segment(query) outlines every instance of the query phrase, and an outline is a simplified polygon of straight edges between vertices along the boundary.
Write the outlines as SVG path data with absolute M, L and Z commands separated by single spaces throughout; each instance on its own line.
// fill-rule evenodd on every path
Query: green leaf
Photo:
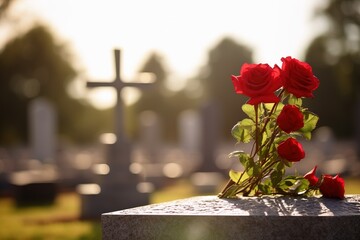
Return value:
M 251 158 L 249 158 L 247 162 L 246 169 L 245 167 L 246 173 L 250 176 L 258 176 L 260 173 L 261 168 L 257 162 L 256 162 Z
M 298 181 L 296 182 L 296 186 L 294 190 L 297 194 L 301 194 L 305 192 L 309 188 L 309 184 L 310 184 L 308 180 L 302 177 L 298 177 Z
M 292 167 L 293 163 L 286 160 L 284 160 L 282 161 L 284 165 L 288 167 Z
M 243 112 L 250 118 L 253 120 L 255 120 L 255 115 L 256 117 L 255 110 L 255 109 L 253 105 L 247 104 L 243 104 L 242 107 Z
M 276 170 L 282 173 L 283 175 L 285 172 L 285 166 L 283 162 L 280 162 L 276 164 Z
M 252 139 L 252 135 L 255 130 L 255 124 L 253 120 L 246 118 L 239 122 L 232 128 L 231 132 L 233 137 L 239 142 L 248 143 Z
M 280 181 L 282 180 L 283 174 L 281 172 L 277 171 L 273 171 L 270 176 L 271 182 L 273 186 L 277 186 Z
M 293 176 L 289 176 L 285 178 L 280 181 L 277 186 L 278 188 L 285 192 L 289 192 L 289 190 L 295 183 L 297 181 L 296 177 Z
M 241 150 L 239 150 L 231 152 L 228 156 L 230 157 L 228 158 L 234 157 L 238 157 L 243 154 L 245 154 L 245 152 Z
M 282 180 L 278 185 L 277 188 L 286 193 L 294 194 L 296 195 L 300 195 L 306 192 L 306 191 L 309 187 L 309 181 L 303 178 L 304 177 L 294 176 L 288 176 Z
M 278 102 L 275 110 L 273 114 L 276 116 L 280 113 L 284 106 L 284 104 L 280 102 L 279 103 Z M 270 111 L 271 111 L 272 107 L 273 109 L 274 103 L 265 103 L 264 105 L 267 110 Z
M 258 189 L 260 190 L 262 194 L 266 195 L 271 194 L 271 187 L 268 185 L 262 183 L 258 185 Z
M 241 179 L 243 181 L 247 179 L 248 178 L 250 177 L 245 173 L 243 175 L 243 172 L 239 172 L 234 170 L 230 170 L 229 172 L 229 176 L 232 181 L 236 183 L 240 182 Z M 240 179 L 240 178 L 242 174 L 242 178 Z
M 317 123 L 319 119 L 319 117 L 313 113 L 308 111 L 306 111 L 302 114 L 304 115 L 304 127 L 299 130 L 306 139 L 310 140 L 311 138 L 311 131 L 313 131 L 316 127 Z
M 306 138 L 304 139 L 311 140 L 312 135 L 311 132 L 302 132 L 302 135 Z
M 246 167 L 250 164 L 248 163 L 254 160 L 250 159 L 250 155 L 246 153 L 239 155 L 239 160 L 242 165 L 246 168 Z
M 299 107 L 302 106 L 302 99 L 300 98 L 298 98 L 291 94 L 288 100 L 288 104 L 299 106 Z

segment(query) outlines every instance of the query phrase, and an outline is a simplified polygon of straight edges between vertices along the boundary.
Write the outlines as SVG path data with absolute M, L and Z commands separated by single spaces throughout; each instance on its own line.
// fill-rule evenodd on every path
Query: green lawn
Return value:
M 58 196 L 56 204 L 52 206 L 30 207 L 16 207 L 12 199 L 8 198 L 0 199 L 0 239 L 5 240 L 16 239 L 20 240 L 21 239 L 27 240 L 28 239 L 38 240 L 47 239 L 101 239 L 100 225 L 98 222 L 84 221 L 78 221 L 80 200 L 76 194 L 72 193 L 66 193 Z
M 63 193 L 58 196 L 55 204 L 51 206 L 31 207 L 17 207 L 11 198 L 0 198 L 0 240 L 52 240 L 89 239 L 101 239 L 101 227 L 99 222 L 95 221 L 79 221 L 80 200 L 78 195 L 74 193 Z M 155 193 L 151 197 L 151 203 L 163 202 L 180 198 L 184 198 L 195 195 L 191 186 L 185 182 L 181 182 L 171 187 Z
M 17 208 L 11 198 L 0 198 L 0 239 L 3 240 L 55 240 L 82 239 L 101 239 L 101 227 L 99 222 L 87 221 L 78 221 L 80 205 L 80 198 L 74 193 L 63 193 L 57 197 L 56 204 L 52 206 L 32 207 L 27 207 Z M 192 186 L 185 181 L 181 181 L 176 184 L 151 195 L 151 203 L 156 203 L 178 199 L 198 195 Z M 345 179 L 346 187 L 346 194 L 353 194 L 360 193 L 360 178 Z

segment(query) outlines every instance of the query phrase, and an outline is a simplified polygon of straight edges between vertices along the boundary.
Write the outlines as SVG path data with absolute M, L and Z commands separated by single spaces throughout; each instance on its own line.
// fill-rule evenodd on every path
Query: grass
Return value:
M 94 239 L 101 239 L 101 226 L 99 222 L 93 221 L 78 221 L 80 205 L 80 200 L 78 195 L 74 193 L 64 193 L 59 195 L 54 205 L 37 207 L 25 207 L 17 208 L 11 198 L 0 198 L 0 240 L 7 240 L 64 240 L 81 239 L 79 240 Z M 186 180 L 182 180 L 177 183 L 151 195 L 151 203 L 156 203 L 194 196 L 198 195 L 193 187 Z M 360 178 L 350 178 L 345 180 L 346 186 L 346 194 L 360 194 Z
M 63 193 L 58 196 L 54 205 L 43 206 L 17 207 L 12 198 L 0 198 L 0 240 L 69 240 L 78 239 L 82 240 L 93 239 L 101 239 L 101 227 L 100 222 L 94 221 L 79 221 L 80 209 L 80 197 L 75 193 Z M 175 185 L 164 189 L 153 194 L 150 199 L 151 203 L 156 203 L 194 196 L 195 194 L 194 189 L 186 182 L 180 181 Z
M 76 194 L 72 193 L 67 193 L 59 195 L 55 204 L 46 206 L 24 207 L 17 207 L 11 198 L 6 198 L 0 199 L 0 222 L 1 226 L 0 231 L 0 239 L 6 240 L 25 239 L 23 240 L 62 239 L 66 240 L 69 239 L 101 239 L 100 222 L 84 221 L 79 221 L 78 219 L 80 206 L 80 200 Z

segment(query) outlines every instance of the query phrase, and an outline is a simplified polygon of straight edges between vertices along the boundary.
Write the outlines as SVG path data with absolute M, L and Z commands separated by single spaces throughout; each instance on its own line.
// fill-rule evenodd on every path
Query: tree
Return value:
M 331 127 L 335 132 L 338 137 L 350 137 L 354 135 L 355 121 L 355 117 L 356 97 L 359 93 L 360 63 L 360 12 L 358 11 L 359 1 L 355 0 L 328 0 L 328 6 L 321 11 L 321 15 L 327 18 L 329 25 L 328 31 L 314 39 L 307 51 L 306 56 L 306 60 L 313 68 L 315 74 L 320 80 L 320 86 L 316 93 L 316 101 L 309 101 L 310 108 L 319 114 L 320 118 L 319 125 L 325 125 Z
M 64 46 L 55 43 L 54 39 L 50 32 L 44 27 L 40 26 L 36 26 L 28 32 L 23 35 L 18 37 L 7 43 L 0 53 L 0 79 L 1 83 L 0 94 L 0 111 L 2 115 L 0 119 L 0 144 L 4 145 L 26 143 L 28 138 L 27 115 L 27 110 L 29 102 L 36 97 L 43 97 L 52 102 L 56 109 L 58 118 L 60 136 L 67 139 L 81 142 L 91 140 L 98 134 L 99 127 L 95 126 L 94 116 L 96 116 L 95 111 L 85 102 L 73 99 L 68 95 L 67 90 L 68 84 L 74 80 L 77 75 L 77 73 L 70 63 L 71 57 Z
M 150 110 L 157 113 L 161 122 L 163 137 L 169 141 L 176 141 L 177 137 L 177 123 L 179 114 L 183 111 L 189 108 L 194 108 L 195 102 L 187 97 L 184 91 L 172 92 L 166 85 L 168 74 L 165 67 L 163 58 L 157 53 L 152 53 L 138 72 L 148 72 L 153 73 L 156 77 L 156 81 L 153 88 L 142 92 L 142 95 L 138 102 L 133 105 L 132 108 L 133 116 L 138 116 L 143 111 Z M 133 128 L 137 128 L 134 125 Z
M 14 0 L 0 0 L 0 20 L 3 19 L 5 14 L 7 13 L 8 9 L 10 9 L 10 6 L 16 1 Z
M 205 101 L 215 101 L 218 105 L 221 112 L 219 113 L 222 118 L 222 127 L 220 130 L 221 133 L 230 133 L 232 128 L 244 115 L 241 110 L 241 105 L 246 102 L 247 99 L 243 96 L 236 94 L 231 80 L 231 74 L 238 75 L 242 64 L 247 63 L 252 63 L 252 53 L 250 49 L 245 46 L 238 43 L 230 38 L 226 37 L 219 42 L 214 48 L 210 50 L 208 57 L 208 61 L 206 65 L 199 74 L 199 78 L 202 84 L 204 91 L 204 97 Z M 231 134 L 226 134 L 227 137 L 231 137 Z

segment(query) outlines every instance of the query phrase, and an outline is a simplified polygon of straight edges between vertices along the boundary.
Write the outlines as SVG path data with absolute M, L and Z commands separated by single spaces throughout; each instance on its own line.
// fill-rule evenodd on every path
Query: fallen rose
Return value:
M 317 176 L 316 178 L 315 172 L 316 174 L 317 167 L 316 165 L 313 169 L 304 175 L 304 178 L 308 180 L 310 184 L 311 188 L 312 187 L 316 186 L 319 180 Z
M 324 175 L 323 180 L 320 186 L 320 191 L 324 197 L 331 198 L 335 198 L 344 199 L 345 190 L 344 187 L 344 180 L 340 177 L 337 175 L 334 177 L 333 177 L 329 175 Z

